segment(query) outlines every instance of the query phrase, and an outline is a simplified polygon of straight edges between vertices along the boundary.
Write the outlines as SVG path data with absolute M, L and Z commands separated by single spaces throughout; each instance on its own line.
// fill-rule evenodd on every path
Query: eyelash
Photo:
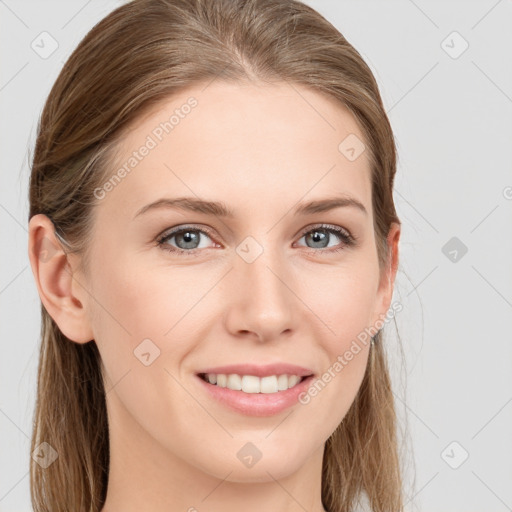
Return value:
M 343 241 L 342 245 L 336 248 L 326 249 L 318 249 L 305 247 L 307 251 L 328 253 L 329 254 L 336 253 L 349 247 L 356 245 L 358 238 L 345 229 L 333 225 L 325 224 L 321 224 L 306 229 L 301 232 L 299 239 L 311 232 L 318 230 L 323 230 L 336 235 Z M 174 247 L 165 242 L 177 234 L 188 231 L 196 231 L 207 235 L 212 239 L 212 232 L 208 229 L 204 227 L 200 229 L 194 226 L 189 226 L 185 226 L 164 234 L 157 239 L 157 244 L 162 250 L 179 254 L 187 254 L 187 256 L 197 256 L 201 249 L 192 249 L 186 250 Z

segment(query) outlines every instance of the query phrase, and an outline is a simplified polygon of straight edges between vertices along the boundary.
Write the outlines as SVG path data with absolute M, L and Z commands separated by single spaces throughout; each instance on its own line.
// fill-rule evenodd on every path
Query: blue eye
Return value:
M 347 247 L 354 246 L 356 239 L 346 229 L 335 226 L 325 225 L 321 225 L 302 232 L 301 238 L 306 237 L 304 238 L 317 246 L 311 247 L 306 247 L 309 249 L 328 249 L 324 252 L 337 252 Z M 331 240 L 331 235 L 333 234 L 338 238 L 342 240 L 343 243 L 340 247 L 338 243 L 332 248 L 328 245 Z
M 158 241 L 158 245 L 163 249 L 171 252 L 184 253 L 190 253 L 195 254 L 195 250 L 205 247 L 199 247 L 202 236 L 210 237 L 209 233 L 210 232 L 204 229 L 200 229 L 189 226 L 178 229 L 165 234 Z M 167 242 L 174 238 L 176 243 L 179 247 L 174 247 Z
M 332 225 L 322 225 L 307 229 L 301 233 L 301 238 L 305 237 L 308 242 L 313 244 L 313 247 L 306 246 L 307 251 L 312 251 L 316 254 L 321 253 L 333 253 L 355 245 L 357 238 L 343 228 Z M 164 250 L 174 253 L 192 256 L 198 255 L 200 249 L 207 249 L 215 246 L 201 246 L 202 238 L 211 239 L 211 234 L 209 230 L 204 228 L 200 229 L 192 226 L 186 226 L 164 233 L 157 241 L 158 246 Z M 330 244 L 333 233 L 342 242 L 332 246 Z M 174 239 L 175 246 L 170 243 Z

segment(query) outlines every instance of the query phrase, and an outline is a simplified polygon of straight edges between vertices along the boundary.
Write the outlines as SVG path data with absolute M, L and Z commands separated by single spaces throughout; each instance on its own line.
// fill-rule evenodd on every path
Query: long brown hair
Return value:
M 87 248 L 91 236 L 95 191 L 112 171 L 116 147 L 126 128 L 147 110 L 186 87 L 211 80 L 282 82 L 303 85 L 337 100 L 351 111 L 363 132 L 371 161 L 372 203 L 380 269 L 389 263 L 387 236 L 392 222 L 400 223 L 395 210 L 392 191 L 396 167 L 395 141 L 375 79 L 364 60 L 331 23 L 310 7 L 296 0 L 135 0 L 116 9 L 90 30 L 65 64 L 48 97 L 40 119 L 31 172 L 29 218 L 40 213 L 47 215 L 69 250 L 80 254 L 87 268 Z M 41 344 L 32 449 L 47 441 L 60 456 L 46 469 L 30 459 L 31 498 L 35 512 L 79 511 L 96 512 L 102 508 L 108 486 L 109 452 L 108 424 L 100 356 L 94 340 L 81 345 L 66 338 L 42 305 Z M 403 510 L 401 473 L 396 431 L 397 421 L 381 331 L 375 335 L 364 380 L 347 415 L 326 443 L 322 479 L 322 501 L 328 512 L 350 512 L 364 492 L 374 512 L 398 512 Z

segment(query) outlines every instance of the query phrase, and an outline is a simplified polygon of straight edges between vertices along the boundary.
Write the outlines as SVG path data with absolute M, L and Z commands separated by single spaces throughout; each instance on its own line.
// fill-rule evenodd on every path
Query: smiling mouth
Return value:
M 198 375 L 201 379 L 210 384 L 219 387 L 250 394 L 265 394 L 278 393 L 293 388 L 306 379 L 312 377 L 312 375 L 302 376 L 285 374 L 260 377 L 252 375 L 226 374 L 200 373 Z

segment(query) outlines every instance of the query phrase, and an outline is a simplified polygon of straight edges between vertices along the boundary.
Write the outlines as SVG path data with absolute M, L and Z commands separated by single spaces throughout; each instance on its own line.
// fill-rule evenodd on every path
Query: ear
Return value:
M 78 343 L 85 343 L 90 341 L 94 338 L 85 306 L 87 298 L 85 289 L 81 286 L 76 286 L 76 281 L 71 264 L 71 256 L 67 255 L 62 244 L 55 234 L 54 224 L 46 215 L 38 214 L 32 217 L 29 222 L 29 234 L 28 251 L 31 266 L 41 301 L 49 314 L 56 323 L 63 334 L 69 339 Z
M 385 316 L 390 307 L 393 294 L 394 284 L 399 262 L 399 242 L 401 231 L 401 226 L 397 223 L 392 223 L 387 238 L 388 260 L 386 268 L 382 271 L 377 294 L 376 310 L 374 312 L 373 322 L 369 325 L 375 325 L 378 320 L 382 320 Z

